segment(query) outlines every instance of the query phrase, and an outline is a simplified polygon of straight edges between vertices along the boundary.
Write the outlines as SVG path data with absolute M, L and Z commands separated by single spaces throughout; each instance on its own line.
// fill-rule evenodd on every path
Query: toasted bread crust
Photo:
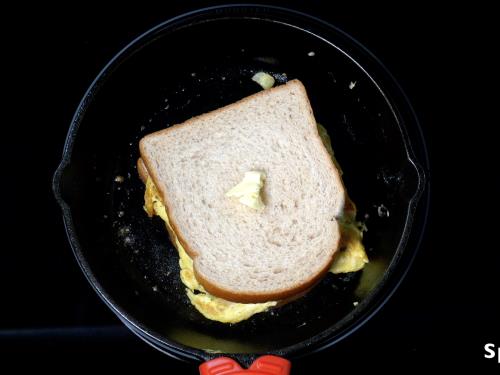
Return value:
M 144 143 L 148 138 L 153 137 L 167 133 L 178 127 L 188 126 L 199 119 L 229 108 L 235 107 L 258 96 L 266 95 L 264 90 L 255 94 L 213 111 L 193 117 L 183 123 L 174 125 L 170 127 L 150 134 L 141 139 L 139 143 L 140 154 L 145 168 L 139 168 L 139 161 L 138 166 L 139 174 L 141 174 L 141 170 L 146 170 L 156 186 L 159 192 L 170 220 L 170 224 L 177 237 L 178 240 L 188 254 L 193 260 L 195 277 L 209 293 L 229 301 L 245 303 L 257 303 L 290 298 L 311 288 L 326 274 L 339 250 L 340 238 L 340 232 L 337 223 L 338 239 L 334 249 L 332 249 L 331 256 L 324 263 L 320 271 L 313 275 L 308 279 L 299 284 L 287 289 L 264 293 L 252 293 L 234 292 L 230 290 L 222 288 L 211 282 L 198 273 L 196 267 L 196 259 L 198 252 L 190 246 L 179 229 L 175 219 L 171 214 L 171 205 L 166 194 L 161 185 L 157 183 L 159 179 L 152 167 L 153 161 L 148 158 L 144 151 Z M 312 130 L 313 138 L 320 146 L 323 151 L 324 156 L 329 162 L 328 164 L 332 173 L 336 175 L 338 181 L 342 181 L 341 177 L 322 141 L 317 129 L 315 120 L 305 88 L 299 80 L 293 80 L 284 85 L 273 88 L 273 90 L 287 90 L 287 85 L 296 85 L 303 94 L 307 102 L 309 110 L 308 114 L 311 126 L 315 126 Z M 345 189 L 342 183 L 343 201 L 341 206 L 345 206 L 346 196 Z
M 143 161 L 142 158 L 138 158 L 136 165 L 137 165 L 137 170 L 140 178 L 143 183 L 146 184 L 149 174 Z

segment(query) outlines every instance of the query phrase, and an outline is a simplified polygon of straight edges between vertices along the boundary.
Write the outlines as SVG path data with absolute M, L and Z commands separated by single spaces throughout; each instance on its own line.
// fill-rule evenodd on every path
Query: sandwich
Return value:
M 144 208 L 149 216 L 157 215 L 165 221 L 168 233 L 179 254 L 180 276 L 190 302 L 206 318 L 224 323 L 236 323 L 300 297 L 309 290 L 330 271 L 336 273 L 360 271 L 368 260 L 362 242 L 362 227 L 356 220 L 356 207 L 349 198 L 341 177 L 341 170 L 334 158 L 329 137 L 324 128 L 316 122 L 304 87 L 300 81 L 292 80 L 285 84 L 264 90 L 234 103 L 146 136 L 139 142 L 140 156 L 137 165 L 139 176 L 146 186 Z

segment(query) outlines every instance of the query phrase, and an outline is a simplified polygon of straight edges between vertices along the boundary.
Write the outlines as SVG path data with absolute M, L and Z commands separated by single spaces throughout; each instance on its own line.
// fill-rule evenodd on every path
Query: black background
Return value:
M 426 236 L 411 271 L 391 301 L 362 329 L 328 351 L 294 362 L 294 374 L 308 373 L 308 366 L 321 365 L 327 373 L 367 367 L 380 369 L 428 366 L 460 367 L 468 363 L 493 371 L 500 366 L 484 358 L 484 345 L 489 341 L 500 347 L 498 212 L 499 175 L 498 154 L 494 134 L 499 119 L 487 113 L 495 109 L 494 76 L 488 69 L 492 65 L 493 25 L 489 20 L 490 10 L 479 7 L 438 9 L 421 3 L 387 7 L 374 6 L 368 7 L 353 3 L 348 7 L 317 1 L 274 1 L 321 17 L 354 36 L 382 60 L 406 91 L 421 121 L 428 144 L 431 164 L 432 204 Z M 126 330 L 97 297 L 78 268 L 66 239 L 59 211 L 51 192 L 50 181 L 61 155 L 65 137 L 73 112 L 85 90 L 106 62 L 135 36 L 169 17 L 201 6 L 218 4 L 205 1 L 166 2 L 161 6 L 143 3 L 107 7 L 84 4 L 77 6 L 25 6 L 3 13 L 10 21 L 5 27 L 2 57 L 7 64 L 3 71 L 2 140 L 5 170 L 2 181 L 2 243 L 0 250 L 0 359 L 4 362 L 60 371 L 72 366 L 92 369 L 108 367 L 122 370 L 149 365 L 166 373 L 197 374 L 196 366 L 181 363 L 153 350 Z

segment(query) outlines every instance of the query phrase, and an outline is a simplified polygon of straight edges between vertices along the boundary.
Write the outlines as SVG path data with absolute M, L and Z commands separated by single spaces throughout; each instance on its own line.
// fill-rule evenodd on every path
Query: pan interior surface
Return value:
M 156 31 L 145 46 L 131 50 L 124 59 L 110 68 L 99 89 L 92 93 L 80 122 L 73 146 L 71 162 L 66 173 L 71 176 L 63 186 L 63 197 L 71 208 L 71 218 L 79 245 L 76 250 L 85 261 L 82 267 L 100 287 L 100 291 L 130 324 L 159 345 L 177 345 L 213 353 L 254 353 L 271 352 L 300 343 L 354 322 L 356 310 L 361 311 L 387 276 L 387 271 L 403 251 L 401 243 L 409 215 L 409 204 L 417 189 L 418 175 L 407 153 L 407 144 L 397 116 L 390 104 L 391 100 L 377 84 L 377 75 L 370 76 L 348 56 L 321 38 L 300 28 L 258 17 L 217 17 L 207 21 L 186 23 Z M 137 175 L 138 142 L 145 135 L 238 100 L 262 89 L 250 78 L 258 71 L 270 72 L 279 84 L 298 77 L 305 85 L 317 120 L 328 130 L 336 156 L 344 172 L 343 178 L 350 196 L 358 206 L 358 216 L 368 227 L 364 240 L 370 262 L 361 273 L 328 276 L 306 296 L 284 306 L 237 324 L 229 325 L 207 320 L 190 305 L 179 277 L 178 254 L 168 238 L 163 222 L 157 218 L 149 219 L 143 209 L 144 187 Z

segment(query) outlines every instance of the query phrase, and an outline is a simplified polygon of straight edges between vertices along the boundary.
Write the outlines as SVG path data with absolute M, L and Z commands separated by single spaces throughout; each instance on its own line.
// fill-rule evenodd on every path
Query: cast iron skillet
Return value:
M 53 189 L 62 210 L 68 238 L 80 267 L 100 297 L 131 330 L 154 347 L 176 358 L 197 361 L 210 359 L 225 354 L 248 366 L 259 354 L 270 353 L 290 358 L 307 354 L 334 344 L 361 326 L 381 307 L 399 284 L 413 259 L 423 231 L 427 209 L 425 169 L 415 155 L 427 163 L 425 146 L 416 117 L 404 93 L 382 64 L 355 40 L 331 25 L 305 14 L 280 8 L 249 5 L 235 5 L 209 8 L 185 14 L 158 25 L 131 42 L 107 64 L 88 89 L 76 111 L 69 130 L 61 163 L 54 176 Z M 143 186 L 137 175 L 138 141 L 144 135 L 230 103 L 261 90 L 250 78 L 260 69 L 272 73 L 279 84 L 298 77 L 307 89 L 316 118 L 329 131 L 349 194 L 358 206 L 358 218 L 365 219 L 368 229 L 364 241 L 371 261 L 362 272 L 337 276 L 329 275 L 305 297 L 268 313 L 259 314 L 239 324 L 226 325 L 204 319 L 189 303 L 179 278 L 178 258 L 162 222 L 158 218 L 149 219 L 143 210 Z

